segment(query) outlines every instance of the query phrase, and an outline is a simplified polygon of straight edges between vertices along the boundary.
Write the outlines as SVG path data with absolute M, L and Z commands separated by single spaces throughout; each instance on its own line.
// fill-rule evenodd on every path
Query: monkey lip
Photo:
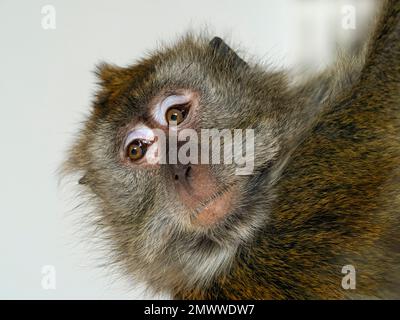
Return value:
M 189 170 L 184 172 L 185 176 L 173 180 L 178 201 L 182 203 L 187 210 L 185 214 L 192 225 L 206 227 L 211 226 L 219 222 L 231 212 L 234 207 L 235 196 L 239 194 L 237 191 L 237 185 L 235 181 L 227 182 L 218 181 L 207 165 L 192 165 Z M 173 172 L 176 176 L 176 167 Z
M 206 226 L 210 226 L 216 224 L 229 214 L 233 206 L 233 202 L 235 198 L 236 192 L 234 187 L 231 187 L 224 190 L 217 192 L 211 196 L 199 206 L 195 210 L 196 214 L 192 221 L 195 225 Z

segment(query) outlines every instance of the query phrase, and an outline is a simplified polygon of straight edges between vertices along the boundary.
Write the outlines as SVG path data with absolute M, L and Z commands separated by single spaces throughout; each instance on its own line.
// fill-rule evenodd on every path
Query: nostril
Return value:
M 192 170 L 190 166 L 188 166 L 185 173 L 185 177 L 191 177 Z
M 173 174 L 172 178 L 176 181 L 184 182 L 184 180 L 185 180 L 192 177 L 192 169 L 189 165 L 185 165 L 179 164 L 181 165 L 177 165 L 173 166 Z

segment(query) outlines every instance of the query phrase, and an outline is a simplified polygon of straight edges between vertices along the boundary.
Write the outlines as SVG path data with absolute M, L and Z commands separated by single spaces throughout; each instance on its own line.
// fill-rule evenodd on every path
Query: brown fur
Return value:
M 84 188 L 94 196 L 97 207 L 94 219 L 111 240 L 115 262 L 123 266 L 125 272 L 147 282 L 154 290 L 170 290 L 175 298 L 196 299 L 276 299 L 400 297 L 400 215 L 400 46 L 399 1 L 387 1 L 365 54 L 358 58 L 344 58 L 334 68 L 305 83 L 290 87 L 284 73 L 266 72 L 259 66 L 252 64 L 247 65 L 234 54 L 211 50 L 206 39 L 189 36 L 173 47 L 161 51 L 131 67 L 123 68 L 104 65 L 98 69 L 102 87 L 94 103 L 94 109 L 71 152 L 65 167 L 67 172 L 82 172 Z M 220 184 L 236 184 L 243 196 L 238 199 L 241 204 L 225 221 L 211 228 L 194 228 L 175 216 L 184 209 L 177 204 L 168 206 L 175 199 L 163 170 L 129 171 L 119 163 L 116 156 L 121 141 L 120 130 L 130 122 L 147 119 L 146 106 L 157 93 L 177 88 L 191 88 L 200 91 L 207 111 L 200 114 L 199 119 L 202 126 L 218 128 L 256 128 L 256 171 L 252 177 L 235 177 L 230 166 L 209 166 Z M 341 267 L 348 264 L 354 265 L 357 272 L 357 289 L 345 291 L 341 286 Z M 216 258 L 212 273 L 196 278 L 193 274 L 200 262 L 222 252 L 232 253 L 222 262 Z

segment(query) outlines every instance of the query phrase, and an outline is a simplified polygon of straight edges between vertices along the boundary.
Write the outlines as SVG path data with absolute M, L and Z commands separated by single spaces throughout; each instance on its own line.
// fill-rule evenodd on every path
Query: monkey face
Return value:
M 80 181 L 96 201 L 96 221 L 109 233 L 117 252 L 117 259 L 134 274 L 146 274 L 143 278 L 149 282 L 160 276 L 158 268 L 171 273 L 168 279 L 174 283 L 205 282 L 213 274 L 228 264 L 239 244 L 248 238 L 267 216 L 265 211 L 259 211 L 272 199 L 272 195 L 255 191 L 266 183 L 268 171 L 279 149 L 276 130 L 269 118 L 265 118 L 266 110 L 271 109 L 269 116 L 272 120 L 279 112 L 273 110 L 273 101 L 278 98 L 273 90 L 268 100 L 259 94 L 271 83 L 276 85 L 274 76 L 259 80 L 266 75 L 255 66 L 251 67 L 218 38 L 209 41 L 188 37 L 176 45 L 128 68 L 121 68 L 104 64 L 97 69 L 101 85 L 94 102 L 94 108 L 71 152 L 67 167 L 73 171 L 82 171 L 84 176 Z M 242 130 L 242 139 L 238 144 L 225 140 L 213 150 L 227 153 L 225 147 L 244 147 L 230 152 L 234 154 L 245 149 L 244 145 L 251 143 L 252 170 L 247 174 L 237 174 L 238 164 L 233 161 L 216 161 L 213 152 L 207 159 L 201 149 L 210 144 L 210 136 L 202 136 L 208 130 L 233 136 L 235 130 Z M 194 151 L 196 145 L 201 152 L 193 156 L 192 152 L 181 152 L 183 147 Z M 253 130 L 254 139 L 249 139 L 244 130 Z M 180 139 L 182 132 L 190 136 L 190 140 Z
M 205 151 L 204 144 L 208 147 L 211 138 L 201 126 L 199 119 L 203 103 L 200 99 L 200 92 L 190 89 L 179 89 L 156 95 L 147 105 L 149 116 L 141 121 L 132 123 L 123 128 L 120 134 L 125 138 L 120 150 L 120 160 L 128 170 L 139 170 L 145 173 L 149 170 L 156 170 L 164 182 L 165 190 L 168 194 L 167 198 L 175 204 L 174 217 L 190 228 L 207 228 L 220 222 L 235 207 L 234 203 L 239 196 L 234 175 L 221 165 L 214 166 L 212 154 L 208 152 L 207 157 L 203 156 Z M 186 132 L 188 141 L 182 141 L 181 134 Z M 190 158 L 185 157 L 190 152 Z M 187 149 L 186 154 L 183 149 Z

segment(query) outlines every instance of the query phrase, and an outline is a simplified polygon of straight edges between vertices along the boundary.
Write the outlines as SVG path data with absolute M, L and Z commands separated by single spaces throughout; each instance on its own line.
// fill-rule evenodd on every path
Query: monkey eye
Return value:
M 135 140 L 129 144 L 127 150 L 127 155 L 132 161 L 136 161 L 144 157 L 145 154 L 147 150 L 148 145 L 149 144 L 142 140 Z
M 126 139 L 124 148 L 126 157 L 133 161 L 138 161 L 144 157 L 149 147 L 154 141 L 154 135 L 151 129 L 144 127 L 145 128 L 140 128 L 133 131 L 129 133 Z
M 154 113 L 154 117 L 157 122 L 164 126 L 174 125 L 178 125 L 184 121 L 187 117 L 190 105 L 190 97 L 183 95 L 171 95 L 164 99 L 157 107 Z
M 186 106 L 174 106 L 167 110 L 166 115 L 166 120 L 169 125 L 178 125 L 182 122 L 183 122 L 186 117 L 187 113 L 187 111 L 184 107 Z

